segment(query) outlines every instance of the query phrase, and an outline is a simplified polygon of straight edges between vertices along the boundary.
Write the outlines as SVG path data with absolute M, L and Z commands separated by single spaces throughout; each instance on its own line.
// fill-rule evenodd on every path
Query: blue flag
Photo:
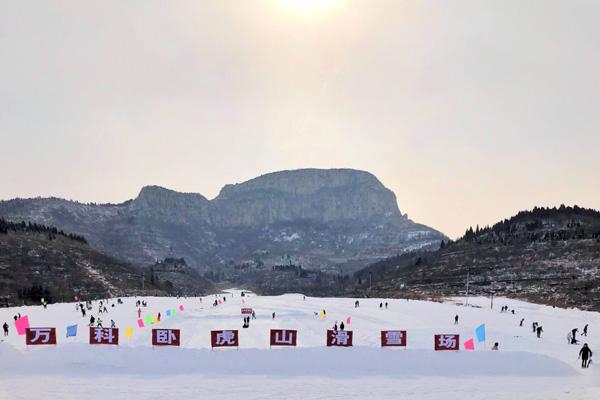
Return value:
M 486 340 L 485 324 L 482 324 L 476 328 L 476 333 L 478 341 L 478 342 L 482 342 Z
M 166 309 L 166 314 L 167 316 L 171 316 L 171 311 L 169 308 L 167 311 Z
M 77 325 L 71 325 L 66 328 L 66 337 L 75 336 L 77 335 Z

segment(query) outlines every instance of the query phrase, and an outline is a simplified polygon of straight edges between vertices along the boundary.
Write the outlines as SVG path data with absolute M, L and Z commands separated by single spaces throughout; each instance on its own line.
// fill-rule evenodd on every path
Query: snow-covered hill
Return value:
M 265 297 L 251 295 L 242 298 L 236 289 L 222 294 L 227 300 L 213 308 L 214 296 L 200 298 L 148 298 L 144 314 L 154 315 L 161 311 L 161 322 L 153 327 L 181 328 L 181 348 L 151 348 L 151 327 L 137 328 L 135 298 L 123 299 L 124 304 L 115 304 L 102 319 L 107 324 L 112 318 L 121 329 L 120 346 L 88 346 L 87 318 L 83 318 L 73 303 L 49 305 L 47 309 L 32 306 L 0 310 L 0 323 L 10 322 L 10 333 L 0 344 L 0 399 L 60 398 L 195 399 L 201 398 L 286 399 L 380 398 L 453 399 L 476 398 L 495 399 L 600 398 L 600 374 L 594 364 L 587 371 L 580 368 L 576 357 L 580 347 L 566 344 L 566 335 L 573 328 L 589 324 L 588 342 L 592 350 L 600 351 L 600 313 L 555 308 L 505 299 L 496 299 L 494 311 L 489 308 L 489 299 L 475 298 L 468 302 L 481 307 L 464 307 L 462 299 L 441 303 L 387 299 L 388 309 L 380 309 L 380 299 L 361 299 L 359 308 L 354 307 L 354 299 L 332 298 L 305 298 L 299 294 Z M 58 346 L 26 349 L 23 336 L 17 336 L 11 320 L 17 312 L 29 316 L 32 326 L 55 326 L 58 334 Z M 476 351 L 433 352 L 433 335 L 437 333 L 459 333 L 462 342 L 474 336 L 474 328 L 482 323 L 487 327 L 487 343 L 477 347 Z M 325 348 L 325 332 L 336 322 L 349 318 L 352 322 L 345 328 L 354 332 L 354 348 Z M 240 350 L 210 350 L 210 332 L 214 329 L 240 329 Z M 299 333 L 297 349 L 269 349 L 269 330 L 273 328 L 297 329 Z M 408 350 L 380 349 L 380 330 L 405 328 L 408 332 Z M 241 306 L 254 308 L 257 316 L 248 329 L 242 329 Z M 539 321 L 545 331 L 539 340 L 531 331 L 532 321 Z M 78 337 L 65 338 L 66 325 L 78 324 Z M 166 317 L 166 309 L 185 307 L 174 317 Z M 515 314 L 498 312 L 503 304 L 515 310 Z M 131 338 L 123 336 L 126 327 L 134 327 Z M 490 351 L 493 342 L 499 342 L 500 351 Z M 314 314 L 323 309 L 327 311 L 326 319 Z M 454 315 L 459 315 L 459 325 L 454 325 Z M 525 318 L 524 327 L 519 327 L 520 318 Z

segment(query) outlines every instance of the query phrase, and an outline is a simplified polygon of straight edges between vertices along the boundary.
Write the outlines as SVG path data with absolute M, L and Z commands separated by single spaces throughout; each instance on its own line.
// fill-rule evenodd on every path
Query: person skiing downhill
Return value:
M 520 322 L 520 325 L 518 326 L 522 327 L 523 326 L 524 318 L 522 318 Z
M 90 322 L 89 326 L 93 326 L 95 321 L 95 319 L 93 315 L 91 315 L 90 318 Z
M 454 324 L 458 324 L 459 320 L 459 316 L 457 315 L 455 315 L 454 320 Z
M 141 308 L 138 308 L 137 315 L 138 313 L 138 319 L 141 318 L 141 314 L 142 312 Z
M 576 334 L 578 331 L 577 327 L 571 330 L 571 344 L 577 344 L 578 342 L 576 338 Z
M 340 330 L 343 331 L 344 331 L 344 327 L 345 327 L 343 320 L 340 324 Z
M 591 358 L 593 354 L 587 343 L 585 343 L 581 349 L 579 353 L 579 358 L 577 359 L 581 358 L 582 360 L 582 368 L 588 368 L 590 363 L 591 363 Z
M 582 336 L 586 336 L 587 338 L 587 334 L 588 324 L 586 324 L 583 329 L 582 334 Z
M 5 321 L 3 325 L 4 336 L 8 336 L 8 332 L 9 326 Z
M 541 332 L 542 334 L 543 330 L 542 326 L 539 326 L 536 328 L 537 338 L 540 338 L 541 336 Z

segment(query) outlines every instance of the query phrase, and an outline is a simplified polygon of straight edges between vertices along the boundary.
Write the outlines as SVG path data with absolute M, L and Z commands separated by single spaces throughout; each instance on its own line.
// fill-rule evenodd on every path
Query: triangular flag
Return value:
M 138 326 L 141 328 L 145 327 L 144 326 L 144 321 L 142 319 L 138 319 L 137 322 Z
M 482 324 L 476 328 L 476 332 L 477 338 L 479 342 L 484 342 L 486 339 L 485 324 Z
M 182 305 L 180 305 L 179 308 L 180 311 L 184 311 L 184 306 Z M 218 302 L 221 303 L 221 301 Z
M 127 327 L 125 330 L 125 338 L 129 338 L 131 337 L 133 332 L 133 328 L 131 327 Z
M 474 340 L 472 338 L 468 340 L 464 343 L 464 346 L 465 350 L 475 350 L 474 344 Z
M 76 336 L 77 334 L 77 325 L 70 325 L 72 326 L 67 326 L 66 331 L 66 337 Z
M 346 320 L 346 324 L 349 325 L 351 322 L 351 317 L 348 317 Z
M 25 329 L 30 327 L 28 316 L 24 316 L 15 320 L 15 325 L 18 335 L 24 335 L 25 333 Z

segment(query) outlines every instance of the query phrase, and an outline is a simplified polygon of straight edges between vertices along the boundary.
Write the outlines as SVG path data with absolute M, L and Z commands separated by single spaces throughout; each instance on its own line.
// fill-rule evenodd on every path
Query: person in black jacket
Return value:
M 582 368 L 588 368 L 591 361 L 592 354 L 593 354 L 591 350 L 588 346 L 586 342 L 581 349 L 579 353 L 579 358 L 583 359 L 582 360 Z

